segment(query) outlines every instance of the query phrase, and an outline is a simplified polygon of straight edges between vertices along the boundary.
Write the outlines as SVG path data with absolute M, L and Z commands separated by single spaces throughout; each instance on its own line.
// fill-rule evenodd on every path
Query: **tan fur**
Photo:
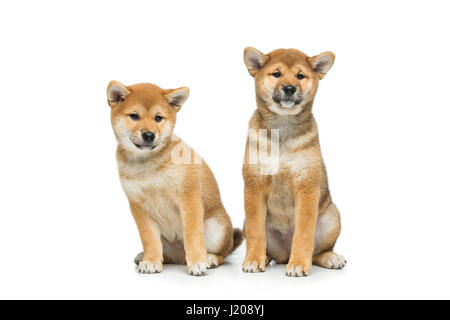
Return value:
M 274 174 L 261 175 L 262 169 L 273 164 L 261 163 L 252 164 L 249 160 L 249 140 L 247 144 L 243 174 L 245 185 L 244 191 L 246 218 L 244 231 L 247 243 L 247 251 L 243 267 L 244 272 L 255 272 L 264 271 L 268 260 L 273 259 L 279 263 L 287 263 L 286 276 L 305 276 L 310 274 L 312 263 L 327 268 L 342 268 L 345 264 L 345 260 L 331 251 L 340 233 L 340 218 L 338 210 L 332 202 L 328 189 L 327 176 L 320 148 L 317 126 L 312 113 L 312 107 L 319 81 L 331 67 L 334 61 L 334 54 L 327 52 L 311 58 L 296 49 L 278 49 L 266 55 L 253 48 L 245 48 L 244 59 L 250 74 L 255 78 L 257 108 L 248 125 L 252 130 L 267 129 L 269 135 L 264 143 L 270 144 L 271 129 L 279 129 L 279 168 Z M 283 101 L 283 86 L 295 86 L 297 90 L 292 99 L 296 100 L 294 105 Z M 299 73 L 304 76 L 303 80 L 298 78 Z M 275 72 L 279 72 L 279 77 L 274 77 Z
M 172 133 L 176 120 L 176 113 L 187 98 L 188 88 L 165 90 L 151 84 L 139 84 L 127 87 L 113 80 L 107 88 L 108 102 L 111 107 L 111 122 L 118 142 L 117 157 L 121 182 L 130 203 L 130 207 L 138 228 L 144 251 L 135 258 L 140 272 L 147 273 L 162 272 L 162 263 L 187 264 L 189 274 L 204 275 L 207 268 L 219 266 L 230 253 L 240 242 L 240 230 L 232 228 L 231 221 L 224 208 L 216 181 L 211 171 L 204 161 L 181 140 Z M 141 134 L 148 131 L 154 133 L 155 139 L 151 146 L 144 145 Z M 130 114 L 139 114 L 139 120 L 132 120 Z M 159 123 L 154 119 L 157 115 L 163 118 Z M 185 163 L 184 158 L 191 161 Z M 233 237 L 237 239 L 234 244 Z

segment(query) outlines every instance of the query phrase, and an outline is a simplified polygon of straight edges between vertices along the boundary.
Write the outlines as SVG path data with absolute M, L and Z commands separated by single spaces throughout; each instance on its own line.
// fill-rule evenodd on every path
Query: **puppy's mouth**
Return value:
M 295 99 L 291 98 L 284 98 L 284 99 L 276 97 L 273 97 L 273 100 L 277 103 L 282 107 L 288 109 L 289 109 L 293 108 L 299 104 L 303 101 L 303 98 L 299 98 Z
M 132 141 L 133 143 L 136 147 L 137 148 L 141 150 L 152 150 L 156 148 L 157 146 L 158 145 L 148 144 L 139 144 Z

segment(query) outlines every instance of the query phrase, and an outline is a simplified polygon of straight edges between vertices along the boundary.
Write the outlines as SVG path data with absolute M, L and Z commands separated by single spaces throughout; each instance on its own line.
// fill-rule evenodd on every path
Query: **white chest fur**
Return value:
M 123 165 L 120 170 L 128 173 L 132 172 L 132 178 L 121 178 L 122 186 L 128 198 L 132 201 L 142 206 L 161 234 L 167 241 L 172 242 L 182 240 L 182 219 L 178 207 L 175 194 L 179 192 L 179 186 L 181 185 L 182 173 L 179 168 L 173 167 L 156 170 L 150 166 L 146 168 L 138 167 L 129 168 Z
M 304 170 L 307 170 L 311 165 L 312 157 L 306 152 L 298 151 L 299 147 L 311 141 L 316 136 L 308 135 L 297 138 L 292 138 L 277 144 L 272 140 L 267 139 L 264 135 L 259 135 L 258 140 L 259 149 L 254 148 L 253 151 L 249 151 L 251 167 L 255 175 L 269 175 L 273 176 L 287 171 L 294 176 L 300 178 Z M 263 146 L 261 153 L 261 146 Z
M 259 172 L 266 171 L 272 176 L 270 190 L 268 197 L 268 212 L 267 223 L 272 227 L 278 229 L 293 229 L 295 214 L 295 207 L 292 189 L 292 184 L 298 183 L 308 177 L 308 171 L 318 164 L 314 157 L 308 151 L 304 151 L 300 148 L 311 141 L 316 136 L 310 135 L 286 140 L 279 147 L 278 158 L 266 163 L 258 164 L 265 167 L 259 168 Z

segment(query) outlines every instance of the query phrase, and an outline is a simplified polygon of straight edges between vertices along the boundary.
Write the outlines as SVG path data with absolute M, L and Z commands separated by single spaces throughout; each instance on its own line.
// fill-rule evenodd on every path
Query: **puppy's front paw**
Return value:
M 312 262 L 311 261 L 305 262 L 298 262 L 292 261 L 294 262 L 289 262 L 286 268 L 286 276 L 293 277 L 305 277 L 310 275 L 312 266 Z
M 266 258 L 264 255 L 263 257 L 256 259 L 246 259 L 243 264 L 242 267 L 243 272 L 248 272 L 252 273 L 261 272 L 265 272 L 266 266 Z
M 208 263 L 204 262 L 196 262 L 194 263 L 187 263 L 188 272 L 190 275 L 197 276 L 202 276 L 206 275 L 207 270 L 208 266 Z
M 147 274 L 158 273 L 162 272 L 162 261 L 158 261 L 152 262 L 143 260 L 145 261 L 139 261 L 138 269 L 139 273 Z

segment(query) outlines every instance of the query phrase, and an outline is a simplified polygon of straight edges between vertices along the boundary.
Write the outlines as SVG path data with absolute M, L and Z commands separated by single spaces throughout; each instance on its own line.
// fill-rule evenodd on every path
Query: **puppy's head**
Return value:
M 282 115 L 295 115 L 301 112 L 308 103 L 313 100 L 317 91 L 319 80 L 322 79 L 332 66 L 334 62 L 335 56 L 332 52 L 325 52 L 313 57 L 309 57 L 300 51 L 293 49 L 281 49 L 275 50 L 266 55 L 254 48 L 249 47 L 244 50 L 244 61 L 250 74 L 255 78 L 256 93 L 258 98 L 273 112 Z
M 138 84 L 130 86 L 125 86 L 117 81 L 111 81 L 107 88 L 107 93 L 108 103 L 111 108 L 111 120 L 113 129 L 118 143 L 127 151 L 143 155 L 149 155 L 162 149 L 170 143 L 173 130 L 176 120 L 176 114 L 189 95 L 189 89 L 186 87 L 164 90 L 153 84 Z

